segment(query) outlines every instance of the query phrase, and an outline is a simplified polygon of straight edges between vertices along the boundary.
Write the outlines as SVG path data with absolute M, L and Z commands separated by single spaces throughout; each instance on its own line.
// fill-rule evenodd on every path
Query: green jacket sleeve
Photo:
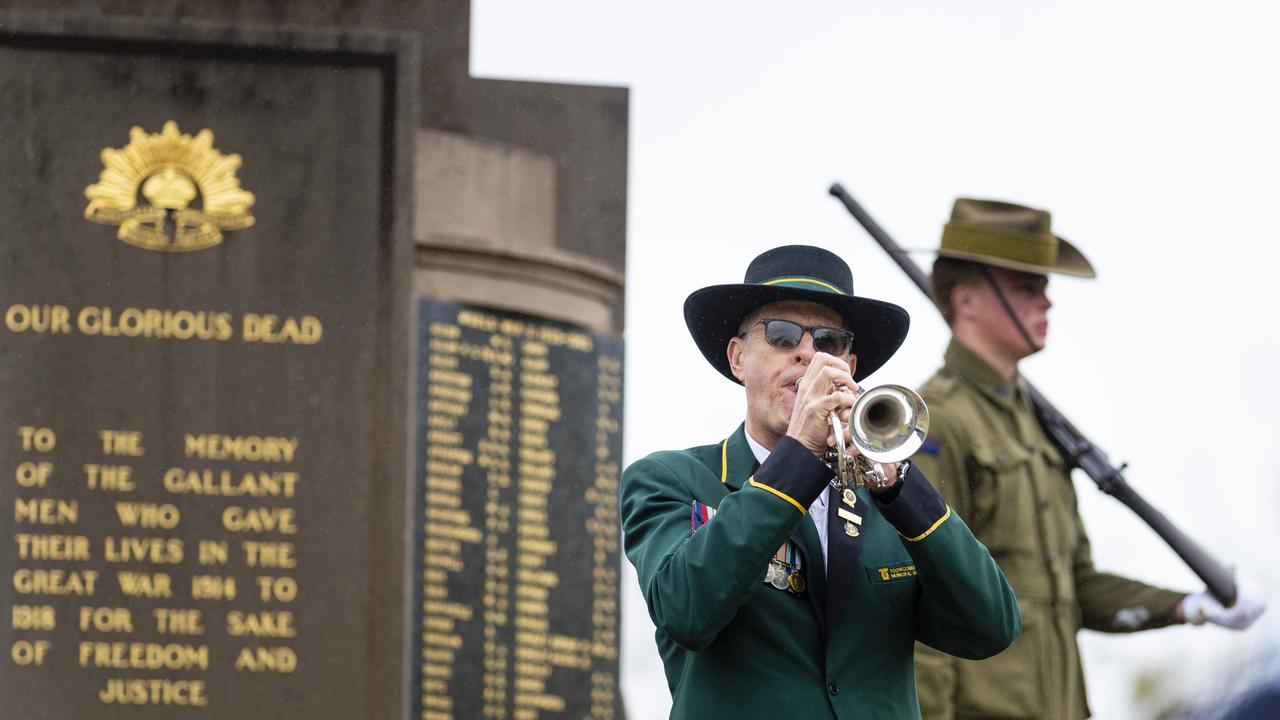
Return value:
M 694 484 L 710 481 L 719 484 L 707 468 L 684 453 L 656 453 L 629 466 L 622 476 L 621 498 L 625 552 L 635 568 L 652 619 L 658 629 L 682 647 L 695 651 L 707 648 L 747 600 L 754 586 L 763 578 L 770 558 L 798 527 L 809 506 L 826 485 L 832 471 L 796 440 L 785 437 L 751 479 L 738 491 L 727 494 L 720 502 L 714 519 L 691 533 L 691 501 L 706 497 L 694 492 Z
M 969 659 L 982 659 L 1000 653 L 1016 640 L 1021 631 L 1021 616 L 1013 590 L 986 548 L 976 539 L 960 517 L 946 504 L 925 475 L 913 464 L 898 494 L 890 503 L 878 503 L 881 514 L 895 527 L 918 570 L 921 589 L 917 612 L 917 640 L 952 655 Z

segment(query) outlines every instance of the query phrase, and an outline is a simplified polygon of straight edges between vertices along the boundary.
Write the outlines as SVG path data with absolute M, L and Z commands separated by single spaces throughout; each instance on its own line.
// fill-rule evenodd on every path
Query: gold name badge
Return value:
M 882 583 L 904 580 L 917 576 L 918 572 L 915 564 L 910 562 L 890 566 L 875 568 L 868 568 L 868 574 L 871 575 L 873 582 Z
M 124 242 L 149 250 L 175 252 L 200 250 L 218 245 L 223 241 L 223 232 L 247 228 L 255 222 L 250 210 L 255 201 L 254 194 L 241 188 L 236 172 L 241 166 L 241 157 L 236 154 L 224 155 L 213 147 L 213 133 L 206 128 L 194 136 L 180 133 L 176 122 L 168 121 L 160 133 L 148 133 L 136 125 L 130 132 L 130 142 L 122 148 L 105 148 L 100 155 L 104 166 L 98 182 L 87 187 L 84 194 L 90 201 L 83 216 L 90 221 L 119 226 L 117 237 Z

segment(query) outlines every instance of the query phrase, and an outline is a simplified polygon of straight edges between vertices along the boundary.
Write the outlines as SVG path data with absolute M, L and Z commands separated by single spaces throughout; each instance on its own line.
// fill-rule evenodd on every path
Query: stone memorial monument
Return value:
M 0 649 L 0 715 L 35 720 L 71 718 L 329 719 L 622 717 L 618 685 L 619 556 L 617 494 L 620 469 L 627 92 L 621 89 L 475 79 L 468 74 L 469 10 L 467 2 L 202 2 L 151 0 L 131 3 L 0 0 Z

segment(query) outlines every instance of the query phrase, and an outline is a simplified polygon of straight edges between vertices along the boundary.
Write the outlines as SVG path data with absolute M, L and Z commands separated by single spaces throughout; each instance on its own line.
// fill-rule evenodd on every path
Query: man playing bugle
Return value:
M 1011 588 L 986 550 L 909 460 L 865 471 L 866 488 L 833 481 L 835 473 L 823 458 L 835 441 L 832 413 L 846 426 L 862 379 L 885 363 L 903 342 L 910 321 L 897 305 L 855 296 L 849 267 L 833 253 L 810 246 L 786 246 L 767 251 L 750 262 L 743 283 L 711 286 L 694 292 L 685 303 L 685 320 L 696 344 L 713 367 L 746 391 L 746 421 L 724 439 L 685 450 L 654 453 L 628 467 L 622 478 L 621 501 L 626 554 L 636 568 L 673 698 L 672 717 L 918 718 L 912 651 L 916 641 L 964 658 L 985 658 L 1003 650 L 1018 636 L 1021 621 Z

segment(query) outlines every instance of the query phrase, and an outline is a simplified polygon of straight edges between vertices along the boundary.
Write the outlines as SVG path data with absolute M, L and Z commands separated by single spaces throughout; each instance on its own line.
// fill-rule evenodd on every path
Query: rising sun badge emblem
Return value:
M 136 126 L 131 129 L 129 142 L 124 148 L 105 148 L 100 155 L 104 166 L 98 182 L 87 187 L 84 194 L 90 201 L 83 214 L 89 221 L 120 226 L 116 237 L 125 242 L 148 250 L 181 252 L 209 248 L 222 243 L 223 232 L 247 228 L 255 222 L 250 210 L 255 201 L 254 194 L 242 189 L 236 175 L 242 161 L 238 154 L 224 155 L 213 147 L 213 133 L 206 128 L 194 136 L 180 133 L 176 122 L 168 121 L 159 134 L 150 134 Z

